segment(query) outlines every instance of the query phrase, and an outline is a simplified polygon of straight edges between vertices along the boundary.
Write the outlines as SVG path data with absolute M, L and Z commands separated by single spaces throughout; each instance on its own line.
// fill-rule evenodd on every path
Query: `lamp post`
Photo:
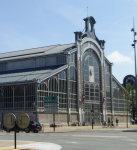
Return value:
M 136 119 L 137 117 L 137 74 L 136 70 L 137 72 L 136 67 L 136 44 L 137 40 L 135 40 L 135 36 L 137 35 L 137 32 L 135 32 L 134 23 L 134 19 L 133 22 L 133 29 L 132 27 L 131 32 L 133 32 L 134 39 L 133 43 L 135 43 L 130 46 L 133 46 L 134 50 L 135 64 L 135 74 L 136 82 L 135 86 L 136 96 L 135 101 L 136 99 Z

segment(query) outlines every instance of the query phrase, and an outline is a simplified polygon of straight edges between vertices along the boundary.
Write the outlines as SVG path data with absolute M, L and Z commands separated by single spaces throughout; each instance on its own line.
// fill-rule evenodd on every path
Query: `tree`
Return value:
M 133 119 L 135 116 L 135 106 L 136 108 L 135 99 L 135 92 L 134 85 L 132 85 L 129 83 L 127 84 L 126 85 L 125 90 L 122 90 L 121 96 L 124 101 L 123 101 L 125 109 L 126 107 L 127 115 L 127 129 L 128 127 L 128 114 L 131 108 L 133 111 Z

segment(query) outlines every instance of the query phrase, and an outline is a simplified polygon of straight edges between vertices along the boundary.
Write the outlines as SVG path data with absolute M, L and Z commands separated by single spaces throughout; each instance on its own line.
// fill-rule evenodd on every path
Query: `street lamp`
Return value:
M 135 57 L 135 78 L 136 78 L 135 91 L 136 91 L 136 98 L 135 99 L 136 99 L 136 118 L 137 118 L 137 72 L 136 72 L 137 70 L 136 70 L 136 42 L 137 42 L 137 40 L 135 40 L 135 37 L 137 35 L 137 32 L 135 32 L 135 28 L 134 28 L 134 22 L 133 22 L 133 28 L 131 29 L 131 32 L 133 32 L 134 40 L 133 42 L 134 44 L 130 45 L 133 46 L 134 49 L 134 57 Z M 134 20 L 133 20 L 134 21 Z

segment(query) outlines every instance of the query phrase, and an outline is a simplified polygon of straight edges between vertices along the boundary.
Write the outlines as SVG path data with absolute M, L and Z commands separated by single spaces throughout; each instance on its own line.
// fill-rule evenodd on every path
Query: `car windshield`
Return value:
M 40 123 L 36 121 L 32 121 L 35 123 L 33 124 L 38 124 L 39 126 Z

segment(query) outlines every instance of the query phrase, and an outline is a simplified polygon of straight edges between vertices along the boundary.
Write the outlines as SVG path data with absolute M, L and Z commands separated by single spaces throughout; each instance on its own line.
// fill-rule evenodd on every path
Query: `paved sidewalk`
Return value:
M 104 127 L 103 129 L 103 126 L 99 125 L 101 126 L 93 126 L 93 129 L 92 128 L 92 126 L 69 126 L 55 127 L 55 132 L 67 132 L 80 131 L 91 130 L 99 130 L 110 129 L 114 129 L 115 131 L 115 129 L 119 130 L 117 129 L 122 130 L 130 130 L 132 129 L 137 130 L 137 125 L 133 125 L 129 124 L 127 129 L 127 125 L 125 124 L 119 124 L 118 127 L 112 127 L 114 128 L 108 127 Z M 42 131 L 40 132 L 54 132 L 54 128 L 52 127 L 46 127 L 48 126 L 44 127 Z

